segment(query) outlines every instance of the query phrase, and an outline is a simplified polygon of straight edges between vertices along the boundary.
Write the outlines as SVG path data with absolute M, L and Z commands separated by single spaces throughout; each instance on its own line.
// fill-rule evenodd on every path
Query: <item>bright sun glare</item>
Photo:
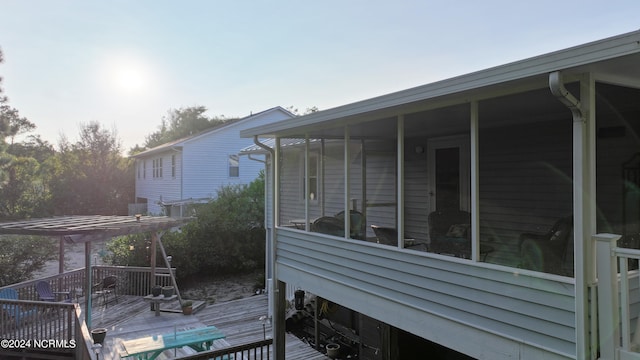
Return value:
M 112 57 L 106 61 L 106 67 L 107 71 L 104 73 L 107 77 L 111 87 L 117 91 L 126 94 L 132 94 L 139 93 L 149 87 L 150 77 L 148 67 L 141 59 L 132 56 L 120 55 L 122 56 Z
M 121 89 L 130 92 L 135 92 L 140 90 L 144 87 L 145 83 L 144 75 L 141 70 L 134 67 L 120 67 L 116 70 L 115 77 L 116 85 Z

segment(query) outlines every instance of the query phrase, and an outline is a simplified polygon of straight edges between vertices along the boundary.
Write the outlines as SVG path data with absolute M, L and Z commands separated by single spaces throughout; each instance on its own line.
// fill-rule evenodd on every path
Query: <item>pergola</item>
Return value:
M 151 272 L 152 280 L 155 276 L 156 258 L 156 245 L 159 239 L 158 232 L 181 226 L 192 218 L 174 218 L 163 216 L 114 216 L 92 215 L 75 215 L 46 218 L 41 218 L 7 222 L 0 222 L 0 235 L 31 235 L 53 237 L 59 238 L 59 272 L 64 273 L 64 246 L 66 242 L 85 244 L 85 267 L 87 274 L 85 281 L 86 291 L 90 292 L 92 288 L 92 280 L 90 275 L 91 265 L 91 243 L 95 241 L 104 241 L 113 237 L 147 232 L 151 232 Z M 91 328 L 91 296 L 85 296 L 86 313 L 85 320 L 87 327 Z

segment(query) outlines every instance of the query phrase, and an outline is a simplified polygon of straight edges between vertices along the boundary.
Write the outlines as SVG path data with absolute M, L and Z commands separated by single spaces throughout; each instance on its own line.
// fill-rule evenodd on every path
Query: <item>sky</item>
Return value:
M 209 110 L 205 115 L 230 118 L 242 117 L 277 106 L 298 108 L 301 112 L 314 106 L 322 110 L 492 67 L 640 29 L 640 1 L 563 0 L 507 1 L 491 0 L 330 0 L 316 1 L 294 0 L 130 0 L 0 0 L 0 44 L 5 60 L 0 66 L 1 87 L 9 98 L 9 104 L 38 127 L 33 132 L 56 146 L 63 137 L 75 143 L 82 125 L 95 121 L 116 133 L 125 152 L 136 144 L 143 145 L 146 136 L 156 131 L 170 110 L 203 105 Z

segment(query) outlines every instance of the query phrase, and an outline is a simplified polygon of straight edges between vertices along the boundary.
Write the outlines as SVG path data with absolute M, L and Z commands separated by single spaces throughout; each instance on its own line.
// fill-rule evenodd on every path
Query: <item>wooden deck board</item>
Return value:
M 266 325 L 264 329 L 259 317 L 267 315 L 268 302 L 267 295 L 257 295 L 252 297 L 207 306 L 190 316 L 185 316 L 179 313 L 169 312 L 161 312 L 161 316 L 155 316 L 154 312 L 150 310 L 150 305 L 138 296 L 119 296 L 118 304 L 112 303 L 106 307 L 100 306 L 94 308 L 92 314 L 93 328 L 107 328 L 107 333 L 102 360 L 119 359 L 118 355 L 122 341 L 158 334 L 163 334 L 213 325 L 222 331 L 226 335 L 225 339 L 217 340 L 213 347 L 218 348 L 231 345 L 237 345 L 262 340 L 266 331 L 267 336 L 271 336 L 271 325 Z M 286 359 L 292 359 L 317 360 L 329 358 L 320 353 L 291 334 L 286 335 Z M 170 359 L 176 356 L 191 354 L 195 351 L 187 347 L 181 349 L 165 351 L 160 358 Z

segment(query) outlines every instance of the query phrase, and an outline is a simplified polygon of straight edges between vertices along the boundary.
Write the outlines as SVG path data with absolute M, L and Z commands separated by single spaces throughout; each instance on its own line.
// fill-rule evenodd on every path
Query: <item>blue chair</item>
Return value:
M 7 315 L 14 320 L 16 326 L 20 326 L 23 322 L 36 313 L 36 309 L 23 310 L 21 306 L 16 304 L 2 304 L 2 311 Z M 18 294 L 16 290 L 11 288 L 8 288 L 0 290 L 0 299 L 19 300 Z
M 57 301 L 57 295 L 65 295 L 64 302 L 71 303 L 71 291 L 59 292 L 53 292 L 50 287 L 49 283 L 46 281 L 39 281 L 36 285 L 36 290 L 39 296 L 42 301 L 48 301 L 53 302 Z

